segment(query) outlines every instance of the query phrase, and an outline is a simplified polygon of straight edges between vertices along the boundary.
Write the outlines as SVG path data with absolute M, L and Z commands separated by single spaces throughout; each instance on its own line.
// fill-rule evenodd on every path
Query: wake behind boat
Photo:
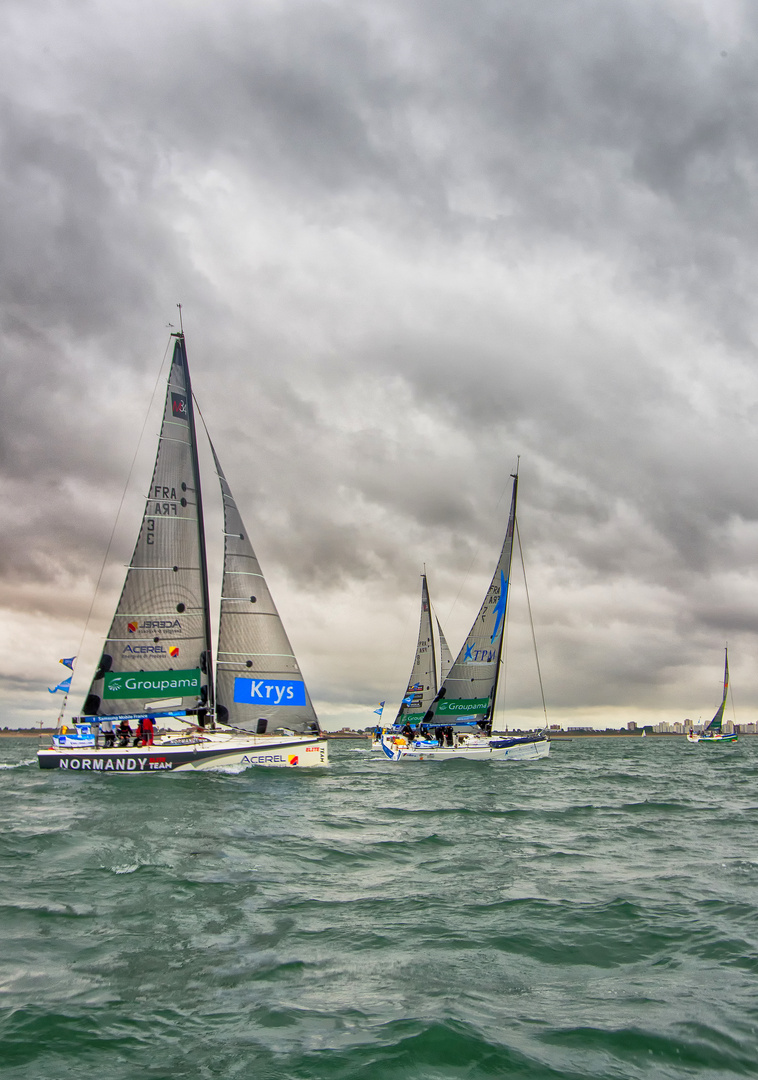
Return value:
M 722 731 L 723 716 L 728 694 L 729 685 L 728 650 L 725 647 L 725 660 L 724 677 L 722 701 L 713 718 L 707 726 L 701 731 L 688 730 L 686 737 L 688 742 L 695 743 L 732 743 L 737 741 L 738 737 L 736 732 L 727 733 Z
M 391 761 L 492 760 L 532 760 L 548 756 L 551 744 L 544 733 L 522 736 L 493 733 L 492 726 L 501 661 L 516 520 L 518 474 L 513 477 L 512 498 L 505 540 L 489 589 L 465 643 L 428 705 L 428 686 L 425 680 L 417 685 L 413 680 L 430 668 L 424 669 L 424 656 L 421 650 L 422 637 L 425 632 L 424 601 L 428 602 L 427 582 L 424 576 L 422 595 L 422 620 L 416 659 L 409 686 L 396 721 L 395 730 L 382 732 L 381 749 Z M 429 620 L 428 632 L 431 639 L 431 624 Z M 402 731 L 396 730 L 402 722 Z
M 157 455 L 140 531 L 122 592 L 81 716 L 64 725 L 61 716 L 51 747 L 37 752 L 40 768 L 72 771 L 133 773 L 200 770 L 222 766 L 304 767 L 328 764 L 328 751 L 305 682 L 212 444 L 211 449 L 221 489 L 224 512 L 224 557 L 217 658 L 214 672 L 204 520 L 193 399 L 183 331 L 175 339 Z

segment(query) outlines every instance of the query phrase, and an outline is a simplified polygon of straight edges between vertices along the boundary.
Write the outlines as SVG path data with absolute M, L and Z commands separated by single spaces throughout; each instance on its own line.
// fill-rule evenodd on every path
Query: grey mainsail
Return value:
M 297 733 L 319 732 L 319 727 L 315 711 L 297 661 L 248 536 L 235 501 L 212 444 L 211 446 L 222 493 L 224 512 L 224 562 L 217 659 L 217 716 L 220 721 L 259 734 L 285 728 Z
M 98 716 L 130 714 L 145 708 L 147 702 L 159 710 L 162 700 L 182 701 L 176 708 L 194 708 L 200 697 L 207 699 L 210 673 L 210 626 L 200 483 L 197 459 L 192 394 L 183 336 L 177 334 L 170 372 L 156 460 L 141 527 L 117 609 L 105 642 L 103 654 L 84 705 L 84 714 Z
M 438 694 L 424 718 L 427 723 L 439 718 L 448 724 L 456 720 L 491 719 L 496 695 L 506 614 L 515 524 L 518 476 L 514 474 L 511 504 L 505 539 L 493 577 L 478 615 L 462 648 L 443 682 Z
M 437 694 L 437 681 L 435 651 L 432 629 L 431 612 L 427 579 L 424 572 L 422 579 L 421 613 L 416 652 L 407 688 L 399 709 L 395 722 L 416 722 L 422 718 Z
M 439 640 L 440 664 L 440 685 L 444 682 L 453 664 L 453 657 L 447 642 L 438 618 L 435 615 Z

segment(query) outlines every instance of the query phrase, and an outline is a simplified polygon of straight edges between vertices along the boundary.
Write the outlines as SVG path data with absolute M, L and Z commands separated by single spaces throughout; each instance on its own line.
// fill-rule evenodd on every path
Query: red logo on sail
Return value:
M 179 647 L 175 646 L 169 647 L 169 653 L 171 657 L 177 657 L 179 654 Z
M 132 621 L 134 622 L 129 622 L 127 628 L 129 633 L 132 634 L 136 633 L 139 625 L 137 621 Z
M 174 417 L 178 417 L 185 420 L 188 418 L 187 405 L 187 400 L 185 396 L 175 393 L 171 393 L 172 407 L 172 413 Z

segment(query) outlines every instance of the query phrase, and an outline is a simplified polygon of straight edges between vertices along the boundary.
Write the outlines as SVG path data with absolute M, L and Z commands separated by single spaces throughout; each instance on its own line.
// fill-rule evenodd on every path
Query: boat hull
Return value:
M 319 767 L 328 765 L 328 747 L 325 739 L 304 740 L 300 739 L 273 740 L 233 738 L 222 741 L 214 739 L 212 735 L 208 738 L 190 744 L 174 745 L 157 744 L 145 747 L 85 748 L 54 747 L 40 750 L 37 755 L 40 768 L 86 773 L 110 773 L 137 774 L 173 771 L 197 772 L 215 769 L 256 766 L 287 768 Z
M 736 733 L 709 735 L 711 736 L 688 732 L 686 737 L 688 742 L 695 743 L 733 743 L 737 741 L 738 737 Z
M 523 740 L 492 740 L 490 744 L 471 746 L 445 747 L 423 747 L 405 746 L 383 742 L 381 748 L 388 759 L 394 761 L 439 761 L 462 760 L 487 761 L 529 761 L 548 757 L 550 750 L 550 742 L 546 738 L 537 737 Z M 501 741 L 507 745 L 495 745 Z

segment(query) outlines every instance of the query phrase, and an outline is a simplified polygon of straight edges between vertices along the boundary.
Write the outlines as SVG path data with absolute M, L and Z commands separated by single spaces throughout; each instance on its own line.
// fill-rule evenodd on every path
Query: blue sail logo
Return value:
M 234 699 L 236 703 L 276 706 L 306 706 L 305 686 L 303 682 L 294 680 L 260 679 L 236 677 L 234 683 Z
M 496 616 L 496 621 L 491 638 L 492 645 L 499 636 L 502 630 L 506 607 L 508 587 L 508 581 L 504 578 L 504 573 L 501 569 L 501 589 L 500 596 L 494 608 Z

